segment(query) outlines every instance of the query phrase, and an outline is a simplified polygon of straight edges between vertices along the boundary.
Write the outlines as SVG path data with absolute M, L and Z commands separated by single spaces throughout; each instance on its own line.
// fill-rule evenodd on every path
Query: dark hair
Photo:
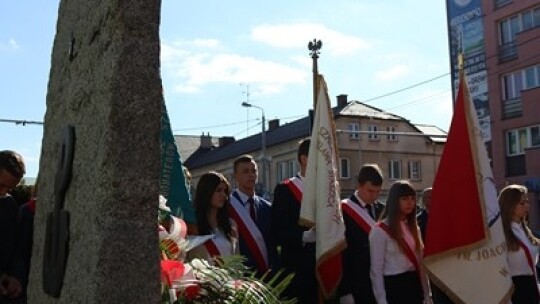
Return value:
M 22 178 L 26 172 L 25 165 L 23 159 L 21 155 L 13 151 L 9 150 L 0 151 L 0 170 L 5 170 L 9 173 L 14 177 L 18 179 L 22 179 Z
M 228 215 L 227 210 L 229 202 L 230 189 L 230 185 L 224 175 L 218 172 L 210 171 L 210 172 L 203 174 L 199 180 L 196 188 L 196 192 L 194 200 L 195 212 L 197 223 L 198 232 L 203 235 L 212 233 L 212 229 L 210 226 L 208 219 L 209 209 L 210 211 L 213 196 L 220 183 L 226 183 L 227 198 L 224 207 L 219 209 L 217 213 L 217 221 L 218 227 L 222 230 L 230 241 L 232 237 L 232 227 Z
M 380 186 L 383 182 L 383 178 L 382 171 L 377 164 L 364 164 L 362 168 L 360 170 L 358 176 L 358 184 L 362 185 L 368 182 L 372 182 L 370 183 L 375 186 Z
M 387 219 L 390 230 L 390 235 L 396 240 L 403 240 L 403 234 L 401 227 L 399 215 L 400 215 L 400 198 L 410 196 L 416 196 L 415 190 L 409 182 L 404 180 L 400 180 L 393 183 L 389 190 L 385 208 L 381 217 Z M 414 211 L 407 215 L 407 226 L 415 241 L 417 250 L 421 249 L 422 245 L 416 218 L 416 212 Z
M 504 233 L 507 245 L 509 251 L 516 251 L 520 248 L 518 239 L 514 234 L 512 230 L 512 219 L 513 213 L 516 207 L 521 201 L 522 196 L 527 194 L 527 188 L 521 185 L 513 184 L 505 187 L 501 190 L 498 200 L 501 211 L 501 216 Z M 521 223 L 521 224 L 529 239 L 535 245 L 539 244 L 539 240 L 535 238 L 526 223 L 524 218 Z
M 300 157 L 303 155 L 308 156 L 309 152 L 310 142 L 311 142 L 310 138 L 305 138 L 299 142 L 299 144 L 297 156 L 298 161 L 300 162 Z
M 233 165 L 233 170 L 235 174 L 237 171 L 238 164 L 243 163 L 248 163 L 254 161 L 253 157 L 251 155 L 247 154 L 243 154 L 235 159 Z

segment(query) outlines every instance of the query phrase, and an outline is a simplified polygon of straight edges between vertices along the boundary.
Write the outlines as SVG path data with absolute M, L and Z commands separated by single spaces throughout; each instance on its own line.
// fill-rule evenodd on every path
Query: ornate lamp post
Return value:
M 314 39 L 308 43 L 308 49 L 310 50 L 310 54 L 313 60 L 313 109 L 317 108 L 316 107 L 317 97 L 317 86 L 318 66 L 317 59 L 319 58 L 318 54 L 320 54 L 320 50 L 322 47 L 322 41 L 320 40 Z

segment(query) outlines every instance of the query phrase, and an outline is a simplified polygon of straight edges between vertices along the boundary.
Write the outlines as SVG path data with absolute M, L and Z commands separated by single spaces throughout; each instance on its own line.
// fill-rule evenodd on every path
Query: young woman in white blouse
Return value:
M 220 173 L 212 171 L 202 175 L 197 185 L 194 201 L 198 235 L 213 235 L 213 237 L 200 246 L 191 250 L 188 254 L 188 260 L 195 258 L 204 258 L 212 262 L 217 257 L 229 256 L 238 253 L 237 238 L 237 233 L 236 228 L 229 218 L 227 211 L 227 205 L 229 204 L 230 186 L 226 178 Z
M 413 304 L 431 303 L 427 278 L 421 267 L 423 245 L 416 219 L 416 192 L 408 181 L 397 181 L 390 188 L 385 209 L 377 226 L 372 229 L 369 236 L 371 259 L 371 275 L 373 290 L 378 304 L 404 303 Z
M 514 292 L 512 296 L 512 303 L 526 304 L 531 303 L 537 304 L 539 300 L 535 265 L 538 260 L 539 244 L 539 240 L 533 236 L 525 220 L 529 210 L 529 203 L 527 195 L 527 189 L 523 186 L 514 184 L 504 187 L 499 196 L 499 202 L 503 227 L 508 250 L 508 255 L 509 269 L 514 286 Z

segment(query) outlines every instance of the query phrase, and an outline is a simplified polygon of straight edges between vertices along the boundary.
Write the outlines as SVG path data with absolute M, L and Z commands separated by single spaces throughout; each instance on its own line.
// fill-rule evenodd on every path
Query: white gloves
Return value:
M 302 241 L 305 243 L 313 243 L 317 240 L 316 239 L 315 227 L 310 228 L 312 229 L 303 232 Z

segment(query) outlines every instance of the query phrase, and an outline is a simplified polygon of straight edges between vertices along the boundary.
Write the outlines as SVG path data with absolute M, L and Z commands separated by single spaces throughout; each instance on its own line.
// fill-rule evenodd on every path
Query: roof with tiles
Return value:
M 233 158 L 243 154 L 248 154 L 260 150 L 262 138 L 260 133 L 259 133 L 231 143 L 222 147 L 215 143 L 210 147 L 199 147 L 188 157 L 182 157 L 187 160 L 184 163 L 188 168 L 193 169 L 213 163 Z M 310 118 L 307 116 L 298 120 L 281 125 L 275 129 L 266 131 L 266 142 L 267 146 L 271 146 L 292 140 L 304 138 L 309 136 Z M 341 116 L 353 116 L 384 120 L 401 120 L 410 123 L 407 119 L 366 104 L 359 101 L 354 100 L 332 108 L 333 112 L 336 117 Z M 437 127 L 420 124 L 418 125 L 410 124 L 420 132 L 428 135 L 437 134 L 445 135 L 446 133 Z M 427 136 L 436 143 L 444 143 L 446 138 L 432 137 Z M 183 137 L 179 145 L 183 146 Z

